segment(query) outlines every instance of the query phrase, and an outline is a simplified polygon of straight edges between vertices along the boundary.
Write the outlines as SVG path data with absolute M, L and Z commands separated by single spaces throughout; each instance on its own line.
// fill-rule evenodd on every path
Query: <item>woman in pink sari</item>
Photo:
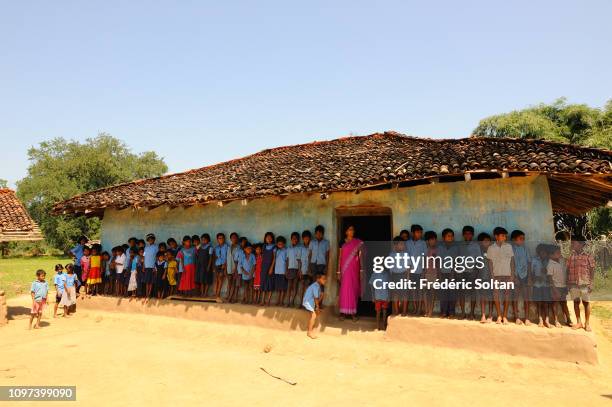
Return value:
M 345 232 L 345 238 L 339 252 L 339 261 L 337 275 L 340 286 L 339 291 L 339 305 L 340 319 L 343 320 L 346 315 L 350 315 L 354 321 L 358 321 L 357 312 L 358 299 L 361 294 L 361 283 L 363 271 L 363 241 L 354 237 L 355 231 L 354 226 L 349 226 Z

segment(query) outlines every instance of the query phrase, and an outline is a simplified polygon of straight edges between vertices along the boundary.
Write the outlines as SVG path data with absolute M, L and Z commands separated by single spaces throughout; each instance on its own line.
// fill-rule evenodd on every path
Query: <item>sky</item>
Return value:
M 271 147 L 391 130 L 417 136 L 440 138 L 467 137 L 481 118 L 566 96 L 569 102 L 601 106 L 612 97 L 612 27 L 612 1 L 384 1 L 186 1 L 18 1 L 0 0 L 0 138 L 3 145 L 0 178 L 7 179 L 11 187 L 28 173 L 27 149 L 57 136 L 80 141 L 104 131 L 125 141 L 136 152 L 152 150 L 163 156 L 172 173 L 239 157 Z

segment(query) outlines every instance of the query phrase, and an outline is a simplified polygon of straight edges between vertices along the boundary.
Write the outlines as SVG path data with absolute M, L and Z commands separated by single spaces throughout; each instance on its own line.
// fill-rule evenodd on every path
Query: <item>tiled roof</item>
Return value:
M 507 171 L 590 176 L 594 174 L 612 174 L 612 152 L 538 140 L 482 138 L 446 139 L 430 139 L 410 137 L 394 132 L 386 132 L 364 136 L 348 137 L 327 141 L 269 149 L 238 159 L 181 173 L 127 183 L 79 195 L 55 205 L 54 214 L 100 212 L 105 208 L 152 207 L 166 204 L 174 206 L 241 199 L 247 199 L 304 192 L 326 192 L 358 190 L 388 184 L 475 172 Z
M 41 240 L 42 236 L 38 227 L 31 218 L 22 204 L 17 198 L 14 191 L 4 188 L 0 190 L 0 242 L 19 240 Z

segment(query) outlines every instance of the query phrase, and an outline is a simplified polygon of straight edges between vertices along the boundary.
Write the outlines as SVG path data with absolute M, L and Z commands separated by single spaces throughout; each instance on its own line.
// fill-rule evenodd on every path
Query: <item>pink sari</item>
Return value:
M 358 298 L 361 293 L 361 282 L 360 271 L 361 267 L 359 253 L 362 248 L 363 242 L 354 237 L 351 241 L 344 244 L 341 249 L 340 258 L 340 273 L 339 308 L 339 312 L 343 314 L 352 315 L 357 313 Z

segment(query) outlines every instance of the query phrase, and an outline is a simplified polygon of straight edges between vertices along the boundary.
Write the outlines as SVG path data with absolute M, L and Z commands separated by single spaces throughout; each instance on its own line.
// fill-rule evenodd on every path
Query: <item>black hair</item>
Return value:
M 296 237 L 299 241 L 300 237 L 300 236 L 298 232 L 292 232 L 290 236 L 291 239 L 293 239 L 293 237 Z
M 499 226 L 497 227 L 495 227 L 493 231 L 494 236 L 497 236 L 503 234 L 508 235 L 508 231 L 504 228 Z
M 462 234 L 468 233 L 474 234 L 475 232 L 475 231 L 474 227 L 470 225 L 465 225 L 462 230 Z
M 156 258 L 161 256 L 165 256 L 165 252 L 158 251 L 156 254 Z
M 424 235 L 424 240 L 428 240 L 433 239 L 437 240 L 437 233 L 434 231 L 427 231 Z
M 234 232 L 231 232 L 230 235 L 230 239 L 235 236 L 236 237 L 238 238 L 239 237 L 238 233 Z
M 219 232 L 216 234 L 216 238 L 219 239 L 221 237 L 223 237 L 225 240 L 225 234 L 221 232 Z
M 410 232 L 408 230 L 404 229 L 400 231 L 399 235 L 402 236 L 400 235 L 405 234 L 409 236 L 410 234 Z
M 550 254 L 552 254 L 558 251 L 561 251 L 561 247 L 557 245 L 551 244 L 547 247 L 549 255 Z
M 191 238 L 192 241 L 200 241 L 200 237 L 196 234 L 194 234 Z
M 80 243 L 83 239 L 84 240 L 87 242 L 88 240 L 87 236 L 83 235 L 79 236 L 77 241 Z
M 404 241 L 400 236 L 396 236 L 393 238 L 393 242 L 395 243 L 399 242 L 403 242 Z
M 276 243 L 283 242 L 281 243 L 286 244 L 286 239 L 285 237 L 281 235 L 276 238 Z
M 273 237 L 272 238 L 273 243 L 275 241 L 275 237 L 273 232 L 266 232 L 264 236 L 264 244 L 267 244 L 266 238 L 269 236 Z
M 492 240 L 490 235 L 489 234 L 485 232 L 482 232 L 478 235 L 477 239 L 478 241 L 482 241 L 486 239 L 491 240 Z
M 411 227 L 411 232 L 414 233 L 416 231 L 423 231 L 423 229 L 421 225 L 417 224 L 413 224 Z
M 158 244 L 158 248 L 162 249 L 160 248 L 164 247 L 162 248 L 167 249 L 167 247 L 166 243 L 162 242 L 161 242 Z
M 521 236 L 525 236 L 525 233 L 523 231 L 519 230 L 513 230 L 511 233 L 510 238 L 511 236 L 511 240 L 513 240 Z
M 584 244 L 586 239 L 583 236 L 579 235 L 572 235 L 571 238 L 572 241 L 575 241 Z
M 55 265 L 55 269 L 56 273 L 58 271 L 60 271 L 64 269 L 64 266 L 61 264 L 57 264 Z
M 204 233 L 201 235 L 201 239 L 203 240 L 205 239 L 210 242 L 211 238 L 209 234 L 208 233 Z
M 125 253 L 125 247 L 123 246 L 117 246 L 116 248 L 116 252 L 117 251 L 121 253 Z
M 324 234 L 325 230 L 325 228 L 321 225 L 317 225 L 315 228 L 315 233 L 320 232 L 323 234 Z
M 178 244 L 177 243 L 177 241 L 173 238 L 171 237 L 167 239 L 166 243 L 169 245 L 172 243 Z
M 302 238 L 306 237 L 311 238 L 312 238 L 312 235 L 310 231 L 308 230 L 304 230 L 302 233 Z
M 73 271 L 73 264 L 71 263 L 69 263 L 65 265 L 64 268 L 68 271 Z
M 46 272 L 44 270 L 40 269 L 36 271 L 36 276 L 38 277 L 42 275 L 42 276 L 46 276 Z
M 190 241 L 191 243 L 191 237 L 187 235 L 185 235 L 182 240 L 183 242 Z
M 141 252 L 139 251 L 143 251 L 146 249 L 143 247 L 139 247 L 136 249 L 136 253 Z
M 83 250 L 87 250 L 90 251 L 91 249 L 91 247 L 86 245 L 83 247 Z
M 109 255 L 108 251 L 105 251 L 101 253 L 101 256 L 104 257 L 105 255 L 110 257 L 110 253 Z
M 141 239 L 138 239 L 137 242 L 137 244 L 146 244 L 145 240 Z
M 454 237 L 454 232 L 453 230 L 449 228 L 442 229 L 441 236 L 444 237 L 449 234 L 452 234 Z
M 238 239 L 240 245 L 241 244 L 243 243 L 241 242 L 245 242 L 248 243 L 248 239 L 245 237 L 243 236 Z
M 543 252 L 548 253 L 548 248 L 546 244 L 542 243 L 541 243 L 537 245 L 536 250 L 535 248 L 536 253 L 541 253 Z

